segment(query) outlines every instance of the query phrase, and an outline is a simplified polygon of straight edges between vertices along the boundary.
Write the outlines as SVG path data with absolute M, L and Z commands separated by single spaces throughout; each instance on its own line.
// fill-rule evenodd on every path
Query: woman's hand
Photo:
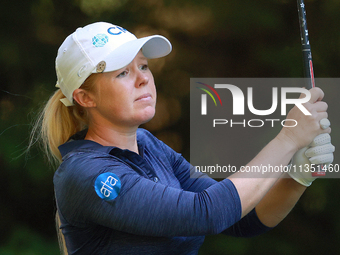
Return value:
M 328 117 L 327 110 L 328 106 L 326 102 L 320 101 L 324 98 L 324 93 L 321 89 L 316 87 L 309 90 L 311 94 L 310 101 L 302 105 L 312 114 L 310 115 L 306 115 L 296 106 L 291 109 L 287 116 L 287 120 L 295 120 L 296 122 L 292 121 L 286 121 L 286 127 L 282 129 L 277 138 L 290 144 L 294 147 L 296 151 L 308 145 L 312 142 L 315 137 L 322 133 L 330 133 L 332 129 L 328 128 L 324 130 L 320 128 L 320 120 Z M 296 123 L 298 124 L 294 127 L 293 127 Z

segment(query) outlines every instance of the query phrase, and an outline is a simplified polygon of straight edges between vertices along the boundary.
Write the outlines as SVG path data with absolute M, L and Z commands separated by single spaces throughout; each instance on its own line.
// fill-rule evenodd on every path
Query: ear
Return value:
M 82 89 L 76 89 L 73 93 L 73 98 L 80 106 L 85 107 L 95 107 L 96 105 L 95 101 L 94 100 L 93 95 L 87 91 L 86 91 Z

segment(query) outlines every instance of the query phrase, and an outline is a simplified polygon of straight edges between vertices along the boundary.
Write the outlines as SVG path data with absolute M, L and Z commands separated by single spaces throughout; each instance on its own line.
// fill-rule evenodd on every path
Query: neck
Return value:
M 100 144 L 104 146 L 114 146 L 123 149 L 127 149 L 136 153 L 139 154 L 138 149 L 137 142 L 137 138 L 136 134 L 137 128 L 129 128 L 129 129 L 101 126 L 94 124 L 89 125 L 87 134 L 85 138 L 87 140 L 91 140 Z

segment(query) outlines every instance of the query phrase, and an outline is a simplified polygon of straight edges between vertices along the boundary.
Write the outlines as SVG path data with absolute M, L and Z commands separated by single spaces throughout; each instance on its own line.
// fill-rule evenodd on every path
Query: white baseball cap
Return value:
M 116 25 L 104 22 L 97 22 L 78 29 L 73 33 L 67 37 L 60 47 L 56 59 L 56 64 L 57 82 L 56 87 L 60 88 L 62 92 L 66 97 L 60 100 L 65 106 L 69 106 L 73 105 L 73 95 L 74 90 L 79 88 L 88 77 L 93 73 L 97 73 L 114 71 L 123 68 L 131 62 L 142 48 L 143 55 L 149 59 L 162 57 L 167 55 L 171 52 L 172 46 L 168 39 L 159 35 L 150 36 L 137 39 L 137 37 L 125 29 Z

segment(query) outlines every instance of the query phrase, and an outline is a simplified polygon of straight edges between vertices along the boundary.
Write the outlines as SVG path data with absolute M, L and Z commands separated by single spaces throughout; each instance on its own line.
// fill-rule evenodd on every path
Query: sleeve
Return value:
M 232 182 L 227 179 L 214 184 L 200 192 L 193 192 L 177 189 L 154 182 L 137 174 L 122 162 L 98 158 L 90 160 L 81 158 L 72 161 L 72 171 L 68 171 L 68 174 L 62 175 L 63 168 L 67 168 L 67 164 L 60 169 L 54 179 L 56 196 L 59 207 L 65 219 L 70 223 L 80 227 L 86 224 L 98 224 L 121 231 L 139 235 L 158 236 L 197 236 L 220 233 L 238 221 L 241 215 L 241 206 L 238 194 Z M 102 174 L 114 175 L 121 186 L 114 199 L 106 200 L 99 196 L 95 189 L 95 183 Z
M 171 148 L 167 145 L 161 141 L 159 141 L 162 149 L 167 158 L 176 177 L 180 183 L 182 188 L 187 191 L 200 192 L 209 187 L 217 183 L 217 181 L 213 179 L 204 173 L 198 172 L 197 173 L 195 167 L 190 164 L 181 154 L 176 152 Z
M 238 237 L 253 237 L 264 233 L 267 232 L 273 228 L 269 227 L 267 227 L 258 219 L 255 208 L 250 212 L 238 222 L 221 233 L 224 233 L 222 234 Z
M 183 189 L 195 192 L 200 192 L 218 182 L 207 175 L 203 173 L 197 173 L 192 165 L 184 159 L 182 155 L 174 151 L 169 147 L 165 144 L 163 144 L 164 151 L 167 151 L 170 156 L 169 158 L 173 167 L 174 172 L 177 178 L 180 182 Z M 229 235 L 237 237 L 250 237 L 258 235 L 266 232 L 272 229 L 272 228 L 265 226 L 259 219 L 254 208 L 252 211 L 245 216 L 239 221 L 224 231 L 223 230 L 223 234 Z

